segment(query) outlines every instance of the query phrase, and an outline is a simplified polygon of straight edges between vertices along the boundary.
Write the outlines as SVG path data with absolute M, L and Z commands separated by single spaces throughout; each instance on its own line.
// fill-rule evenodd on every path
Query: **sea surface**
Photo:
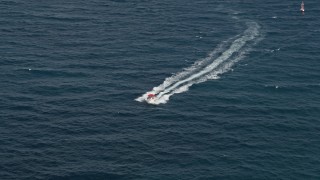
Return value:
M 300 13 L 300 1 L 286 0 L 245 0 L 129 0 L 27 0 L 0 0 L 0 180 L 102 180 L 165 180 L 278 179 L 285 180 L 320 179 L 320 2 L 316 0 L 305 0 L 305 14 Z M 145 97 L 152 92 L 158 96 L 152 104 Z

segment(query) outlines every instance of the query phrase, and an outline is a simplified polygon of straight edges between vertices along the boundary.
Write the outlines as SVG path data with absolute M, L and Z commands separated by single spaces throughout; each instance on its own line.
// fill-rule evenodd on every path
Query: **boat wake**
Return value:
M 220 74 L 222 74 L 230 70 L 232 66 L 240 60 L 250 51 L 251 47 L 257 43 L 261 39 L 259 33 L 260 26 L 255 22 L 247 22 L 247 29 L 242 33 L 228 40 L 221 43 L 218 47 L 208 54 L 206 58 L 198 60 L 190 67 L 186 68 L 182 71 L 172 76 L 165 79 L 163 83 L 158 86 L 153 88 L 153 90 L 147 92 L 141 96 L 135 99 L 140 102 L 146 102 L 152 104 L 163 104 L 168 102 L 170 97 L 175 94 L 184 92 L 188 90 L 190 86 L 206 81 L 210 79 L 218 79 Z M 148 100 L 148 95 L 151 94 L 155 95 L 155 98 L 151 101 Z

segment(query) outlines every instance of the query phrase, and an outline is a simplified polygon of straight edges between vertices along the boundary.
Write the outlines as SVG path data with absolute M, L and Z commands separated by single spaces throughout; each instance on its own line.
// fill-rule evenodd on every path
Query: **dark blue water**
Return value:
M 320 39 L 319 2 L 315 0 L 305 1 L 306 12 L 303 16 L 299 11 L 301 2 L 285 0 L 252 1 L 230 0 L 225 1 L 191 0 L 161 1 L 132 0 L 44 1 L 0 0 L 0 179 L 66 179 L 70 180 L 91 179 L 250 179 L 320 179 L 320 56 L 319 45 Z M 243 49 L 233 52 L 226 62 L 245 54 L 227 70 L 219 74 L 219 78 L 208 79 L 201 83 L 195 83 L 182 93 L 173 94 L 165 104 L 155 105 L 134 101 L 141 95 L 162 83 L 166 78 L 183 71 L 206 56 L 221 44 L 226 43 L 216 58 L 224 56 L 233 43 L 242 43 L 241 38 L 252 24 L 257 24 L 258 35 L 252 41 L 244 42 Z

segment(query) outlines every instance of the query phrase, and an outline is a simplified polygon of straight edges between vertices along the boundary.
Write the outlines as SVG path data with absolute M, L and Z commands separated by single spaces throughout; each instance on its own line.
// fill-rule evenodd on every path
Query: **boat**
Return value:
M 147 97 L 146 102 L 150 104 L 155 104 L 156 99 L 156 95 L 151 93 L 147 95 Z
M 304 6 L 304 2 L 302 0 L 301 7 L 300 11 L 303 12 L 305 11 Z

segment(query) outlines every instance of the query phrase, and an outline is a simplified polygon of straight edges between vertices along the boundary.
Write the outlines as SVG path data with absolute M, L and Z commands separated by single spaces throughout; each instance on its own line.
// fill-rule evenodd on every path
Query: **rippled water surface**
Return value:
M 0 8 L 0 179 L 66 179 L 70 180 L 89 179 L 288 179 L 320 179 L 320 56 L 319 45 L 320 39 L 319 2 L 315 0 L 305 1 L 305 14 L 299 12 L 301 2 L 285 0 L 251 1 L 231 0 L 223 1 L 193 0 L 160 1 L 133 0 L 43 1 L 1 0 Z M 157 94 L 157 103 L 149 104 L 145 101 L 149 92 Z

